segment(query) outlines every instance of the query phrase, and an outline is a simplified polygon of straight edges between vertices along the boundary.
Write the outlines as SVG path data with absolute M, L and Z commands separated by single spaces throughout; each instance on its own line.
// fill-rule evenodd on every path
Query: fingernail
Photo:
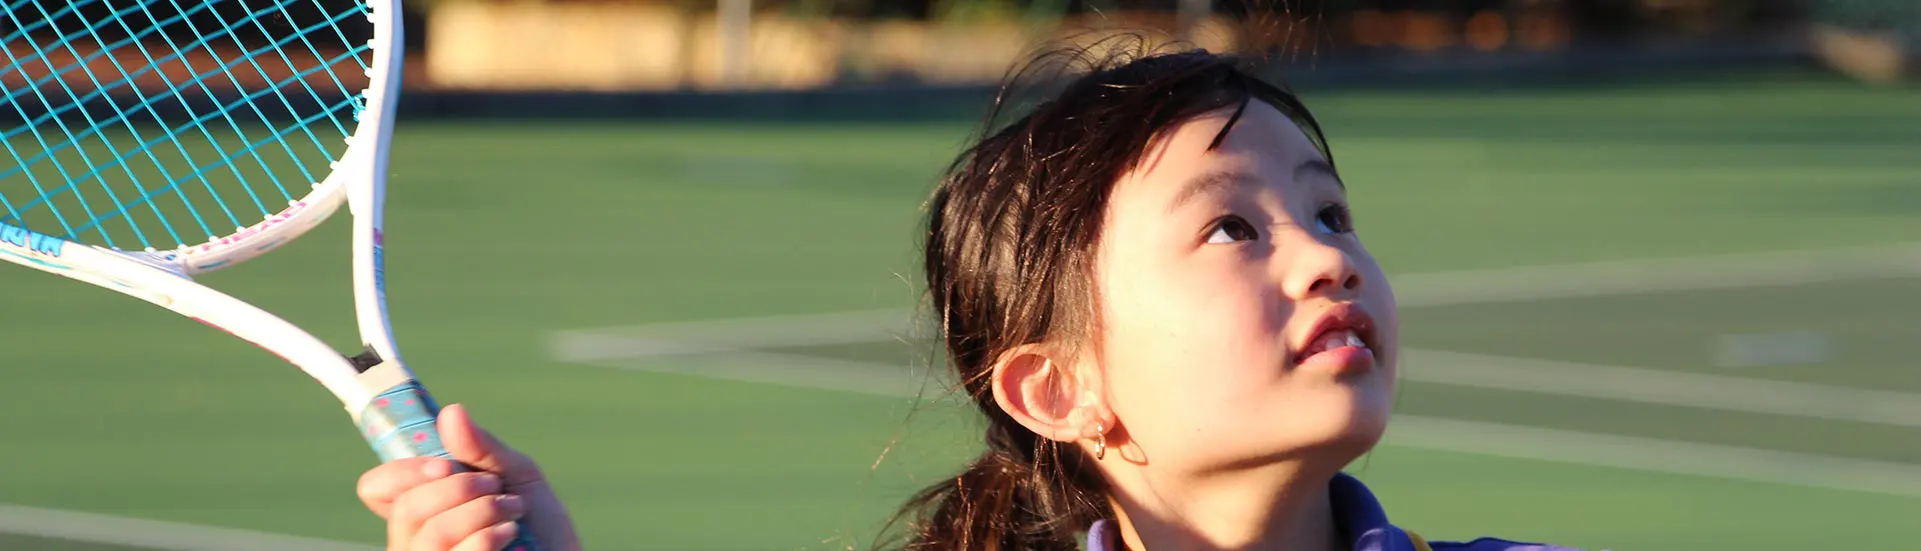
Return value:
M 444 478 L 452 474 L 451 464 L 447 461 L 441 460 L 427 461 L 422 469 L 423 474 L 428 477 L 434 479 Z
M 505 511 L 512 515 L 517 515 L 521 513 L 524 507 L 523 499 L 519 496 L 510 494 L 496 496 L 497 504 Z
M 518 533 L 518 526 L 513 522 L 503 522 L 492 527 L 490 530 L 498 539 L 503 541 L 512 539 Z

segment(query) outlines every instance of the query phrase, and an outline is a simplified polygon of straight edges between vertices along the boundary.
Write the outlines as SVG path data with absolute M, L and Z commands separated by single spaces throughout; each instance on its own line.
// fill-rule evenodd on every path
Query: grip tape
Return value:
M 408 381 L 381 393 L 361 412 L 358 423 L 360 432 L 383 462 L 413 457 L 431 456 L 451 459 L 451 455 L 445 450 L 436 426 L 436 416 L 440 408 L 417 381 Z M 540 551 L 541 549 L 524 523 L 517 522 L 518 531 L 514 539 L 505 546 L 501 551 Z M 472 469 L 463 465 L 462 469 Z

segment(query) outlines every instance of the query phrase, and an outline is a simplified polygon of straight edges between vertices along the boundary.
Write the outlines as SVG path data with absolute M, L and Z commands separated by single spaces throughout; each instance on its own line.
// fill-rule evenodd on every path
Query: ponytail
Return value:
M 1106 514 L 1109 507 L 1101 484 L 1078 451 L 1062 452 L 1061 447 L 1040 438 L 1009 419 L 995 419 L 986 432 L 986 451 L 958 475 L 918 492 L 903 510 L 921 512 L 902 551 L 1074 551 L 1079 548 L 1077 533 Z

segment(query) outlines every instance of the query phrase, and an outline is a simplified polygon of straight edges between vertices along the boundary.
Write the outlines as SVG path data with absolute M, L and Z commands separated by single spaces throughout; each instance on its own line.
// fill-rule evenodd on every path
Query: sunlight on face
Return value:
M 1233 111 L 1230 106 L 1172 128 L 1115 187 L 1107 210 L 1096 273 L 1101 310 L 1097 361 L 1104 374 L 1110 404 L 1129 441 L 1154 468 L 1190 472 L 1292 460 L 1345 463 L 1364 453 L 1379 439 L 1389 415 L 1395 368 L 1397 326 L 1394 299 L 1380 268 L 1354 234 L 1342 184 L 1302 130 L 1273 106 L 1253 101 L 1218 148 L 1207 150 Z

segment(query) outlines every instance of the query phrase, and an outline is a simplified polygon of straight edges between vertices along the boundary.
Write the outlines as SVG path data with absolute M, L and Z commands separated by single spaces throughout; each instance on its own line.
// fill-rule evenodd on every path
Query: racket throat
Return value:
M 383 363 L 383 359 L 373 345 L 367 344 L 364 351 L 359 354 L 347 357 L 347 359 L 357 372 L 364 373 L 370 369 Z

